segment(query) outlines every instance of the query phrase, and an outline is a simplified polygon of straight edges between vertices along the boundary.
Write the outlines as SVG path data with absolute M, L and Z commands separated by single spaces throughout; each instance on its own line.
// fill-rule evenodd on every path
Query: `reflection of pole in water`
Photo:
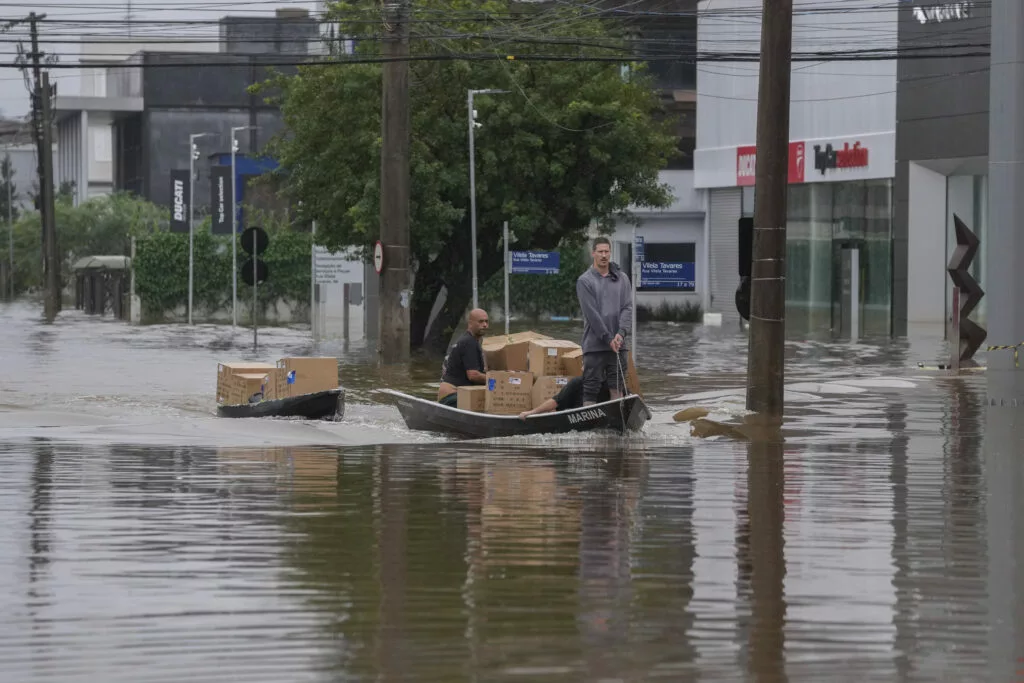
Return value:
M 784 551 L 784 465 L 783 444 L 779 442 L 757 441 L 748 443 L 747 500 L 747 513 L 744 521 L 749 533 L 737 535 L 737 557 L 741 559 L 739 570 L 739 584 L 746 584 L 751 616 L 748 635 L 748 667 L 755 680 L 774 683 L 787 680 L 784 657 L 786 605 L 784 591 L 784 582 L 786 570 Z
M 379 586 L 378 631 L 375 650 L 378 681 L 408 681 L 409 674 L 404 623 L 406 566 L 406 504 L 404 487 L 392 478 L 390 458 L 387 447 L 380 447 L 374 469 L 374 511 L 376 543 L 378 555 L 378 570 Z
M 29 516 L 31 554 L 29 560 L 29 580 L 34 585 L 39 579 L 43 569 L 49 564 L 50 547 L 49 521 L 52 505 L 53 475 L 53 446 L 46 444 L 38 446 L 35 450 L 35 458 L 31 478 L 31 506 Z M 34 588 L 30 594 L 35 599 Z

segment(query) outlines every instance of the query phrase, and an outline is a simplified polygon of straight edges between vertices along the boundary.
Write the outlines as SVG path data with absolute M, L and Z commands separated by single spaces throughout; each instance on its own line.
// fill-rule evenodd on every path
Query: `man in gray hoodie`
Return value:
M 578 278 L 576 287 L 578 299 L 584 320 L 584 329 L 581 343 L 584 361 L 583 378 L 583 405 L 593 405 L 602 387 L 606 384 L 613 399 L 622 397 L 625 386 L 625 375 L 628 362 L 628 345 L 626 339 L 631 332 L 632 316 L 632 298 L 630 280 L 611 260 L 611 246 L 608 238 L 600 237 L 593 242 L 593 266 Z

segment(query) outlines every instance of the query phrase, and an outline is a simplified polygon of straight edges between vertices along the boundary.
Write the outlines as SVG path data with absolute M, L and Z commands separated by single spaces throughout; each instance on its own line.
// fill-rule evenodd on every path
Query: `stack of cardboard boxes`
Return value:
M 332 357 L 290 357 L 280 359 L 276 364 L 249 362 L 218 363 L 216 402 L 226 405 L 247 404 L 254 395 L 261 394 L 263 400 L 279 399 L 335 389 L 339 387 L 338 360 Z
M 525 332 L 506 336 L 484 338 L 482 343 L 487 367 L 486 384 L 458 388 L 458 408 L 465 410 L 503 415 L 515 415 L 538 406 L 559 392 L 571 377 L 582 375 L 582 353 L 579 344 L 556 339 L 534 332 Z

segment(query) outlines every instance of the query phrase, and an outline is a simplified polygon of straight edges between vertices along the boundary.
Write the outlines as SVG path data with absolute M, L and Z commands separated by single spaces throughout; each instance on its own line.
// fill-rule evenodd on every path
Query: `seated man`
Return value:
M 568 381 L 561 391 L 552 398 L 548 399 L 539 406 L 533 409 L 519 414 L 520 419 L 525 419 L 532 415 L 551 412 L 556 410 L 561 411 L 583 407 L 583 377 L 574 377 Z M 601 386 L 597 398 L 598 403 L 611 400 L 610 392 L 606 383 Z
M 457 407 L 457 387 L 486 383 L 484 356 L 480 340 L 488 329 L 488 317 L 486 312 L 480 309 L 472 309 L 468 315 L 467 330 L 455 340 L 449 349 L 442 366 L 441 384 L 438 393 L 438 402 L 450 407 Z

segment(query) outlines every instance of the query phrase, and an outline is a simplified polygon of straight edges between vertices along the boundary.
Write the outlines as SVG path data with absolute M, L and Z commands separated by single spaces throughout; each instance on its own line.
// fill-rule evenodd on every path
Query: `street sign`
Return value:
M 636 254 L 636 261 L 642 262 L 644 258 L 644 237 L 638 235 L 635 239 L 634 247 Z
M 560 252 L 526 251 L 511 251 L 511 274 L 558 274 L 560 266 Z
M 189 233 L 190 229 L 191 204 L 189 174 L 188 170 L 170 170 L 171 198 L 170 232 L 181 233 Z
M 679 291 L 695 291 L 695 264 L 691 262 L 645 262 L 641 263 L 641 275 L 644 289 L 669 289 Z
M 375 244 L 373 254 L 374 266 L 376 273 L 380 274 L 382 272 L 384 263 L 384 251 L 382 242 L 378 240 Z
M 247 253 L 251 255 L 259 255 L 265 252 L 269 243 L 269 238 L 266 232 L 258 226 L 254 226 L 245 230 L 242 234 L 241 239 L 242 248 Z
M 250 286 L 254 286 L 254 265 L 252 259 L 248 259 L 241 267 L 241 276 L 245 284 Z M 256 259 L 256 284 L 263 284 L 267 279 L 269 274 L 268 267 L 264 261 Z
M 316 245 L 313 252 L 315 283 L 323 285 L 340 284 L 362 281 L 362 273 L 363 263 L 346 251 L 336 252 L 329 252 L 324 246 Z

